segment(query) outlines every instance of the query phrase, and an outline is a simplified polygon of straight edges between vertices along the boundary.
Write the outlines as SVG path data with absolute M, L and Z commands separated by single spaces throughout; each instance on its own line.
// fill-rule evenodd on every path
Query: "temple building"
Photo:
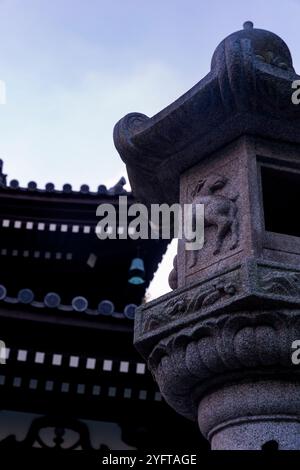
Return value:
M 6 346 L 1 349 L 0 380 L 1 401 L 0 422 L 0 447 L 50 447 L 74 449 L 142 449 L 171 447 L 185 449 L 195 444 L 199 449 L 199 436 L 196 425 L 179 416 L 165 404 L 153 379 L 144 362 L 133 346 L 133 322 L 136 307 L 145 301 L 145 293 L 167 247 L 167 240 L 98 239 L 96 232 L 97 221 L 96 210 L 100 203 L 112 203 L 118 211 L 118 195 L 127 195 L 129 205 L 134 203 L 134 197 L 124 189 L 125 182 L 123 178 L 111 189 L 100 184 L 97 192 L 91 192 L 87 185 L 82 185 L 78 192 L 66 183 L 60 191 L 51 182 L 40 190 L 35 182 L 30 182 L 26 188 L 20 187 L 16 179 L 7 184 L 1 165 L 0 192 L 1 206 L 0 229 L 1 235 L 0 252 L 1 260 L 0 287 L 0 339 Z M 125 228 L 118 227 L 119 233 Z

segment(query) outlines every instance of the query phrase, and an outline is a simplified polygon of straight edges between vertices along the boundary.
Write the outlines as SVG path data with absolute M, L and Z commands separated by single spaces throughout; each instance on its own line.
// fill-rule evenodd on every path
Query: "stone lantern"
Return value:
M 300 339 L 300 107 L 292 103 L 293 82 L 299 78 L 294 71 L 290 52 L 283 40 L 271 32 L 254 28 L 252 22 L 246 22 L 243 29 L 230 35 L 220 43 L 212 57 L 211 71 L 188 92 L 152 118 L 136 113 L 129 114 L 117 123 L 114 133 L 115 144 L 127 167 L 133 192 L 138 199 L 147 203 L 204 203 L 205 244 L 199 251 L 186 251 L 184 240 L 178 242 L 178 252 L 170 278 L 172 292 L 140 307 L 135 320 L 135 345 L 146 360 L 166 402 L 179 413 L 192 420 L 198 420 L 200 431 L 210 441 L 212 449 L 260 449 L 268 442 L 281 449 L 300 449 L 300 369 L 292 362 L 293 342 Z

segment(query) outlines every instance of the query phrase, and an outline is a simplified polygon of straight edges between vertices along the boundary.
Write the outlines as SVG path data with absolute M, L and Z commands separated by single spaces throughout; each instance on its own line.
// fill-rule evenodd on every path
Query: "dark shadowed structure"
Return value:
M 0 447 L 45 447 L 93 449 L 106 448 L 119 449 L 173 446 L 183 447 L 196 441 L 195 427 L 186 420 L 178 417 L 165 404 L 151 375 L 133 346 L 133 322 L 136 306 L 142 303 L 146 290 L 166 249 L 167 242 L 162 240 L 136 241 L 131 239 L 99 240 L 96 235 L 96 207 L 103 202 L 113 204 L 118 212 L 118 195 L 127 195 L 129 205 L 134 203 L 133 196 L 124 190 L 124 179 L 108 190 L 102 184 L 94 194 L 86 184 L 77 193 L 67 184 L 59 191 L 50 182 L 43 191 L 32 181 L 27 188 L 21 188 L 15 179 L 7 186 L 5 174 L 1 173 L 0 248 L 0 338 L 6 345 L 6 364 L 0 364 L 0 388 L 1 400 L 0 423 Z M 144 262 L 144 271 L 139 283 L 129 283 L 129 270 L 133 260 L 138 259 Z M 120 232 L 126 228 L 118 227 Z

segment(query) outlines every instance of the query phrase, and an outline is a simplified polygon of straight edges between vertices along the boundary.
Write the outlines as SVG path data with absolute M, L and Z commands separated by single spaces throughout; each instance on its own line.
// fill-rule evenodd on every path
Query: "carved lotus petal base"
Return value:
M 145 354 L 150 368 L 167 403 L 179 413 L 193 420 L 198 420 L 201 431 L 215 449 L 258 449 L 267 442 L 273 440 L 280 443 L 280 448 L 300 448 L 300 368 L 292 362 L 292 343 L 300 338 L 300 309 L 296 304 L 293 308 L 282 308 L 263 310 L 233 311 L 217 309 L 208 316 L 199 314 L 197 321 L 186 324 L 184 320 L 181 329 L 166 331 L 158 337 L 149 354 Z M 288 432 L 293 432 L 297 437 L 285 440 Z
M 167 402 L 179 413 L 191 419 L 196 420 L 199 401 L 206 395 L 209 390 L 219 388 L 231 381 L 257 380 L 263 378 L 284 379 L 292 377 L 300 381 L 300 369 L 292 363 L 292 345 L 293 341 L 300 339 L 300 309 L 278 309 L 274 311 L 254 311 L 223 313 L 218 311 L 215 316 L 203 319 L 192 325 L 161 339 L 148 356 L 148 364 Z

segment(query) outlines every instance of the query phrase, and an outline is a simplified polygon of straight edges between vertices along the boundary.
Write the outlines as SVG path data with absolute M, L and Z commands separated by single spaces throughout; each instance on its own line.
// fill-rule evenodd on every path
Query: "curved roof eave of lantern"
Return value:
M 254 28 L 252 22 L 246 22 L 243 29 L 230 35 L 222 41 L 214 52 L 211 64 L 211 71 L 197 84 L 173 103 L 151 118 L 139 113 L 131 113 L 122 118 L 116 125 L 114 131 L 114 143 L 122 159 L 126 165 L 133 193 L 139 199 L 148 203 L 166 202 L 170 204 L 179 201 L 179 176 L 185 171 L 213 152 L 243 135 L 252 135 L 294 143 L 300 143 L 300 107 L 292 103 L 292 83 L 300 77 L 295 73 L 290 52 L 283 40 L 272 32 Z

